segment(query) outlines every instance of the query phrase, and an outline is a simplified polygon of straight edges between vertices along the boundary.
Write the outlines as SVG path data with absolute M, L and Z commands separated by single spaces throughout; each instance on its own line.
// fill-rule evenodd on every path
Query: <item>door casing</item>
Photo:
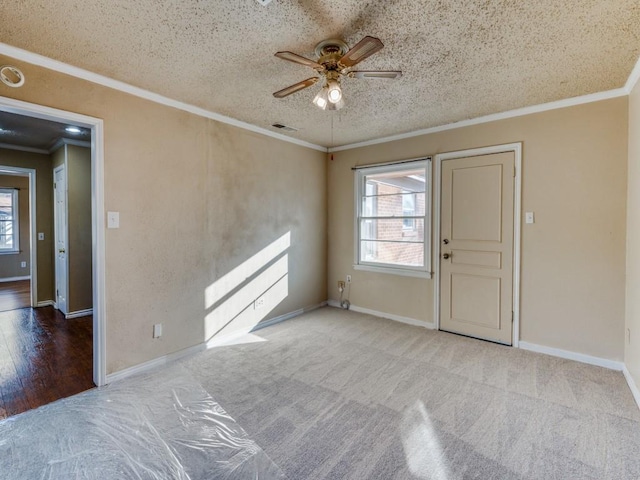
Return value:
M 104 123 L 102 119 L 14 99 L 0 96 L 0 111 L 4 111 L 62 123 L 68 123 L 92 129 L 91 156 L 92 172 L 91 176 L 92 196 L 92 248 L 93 278 L 93 381 L 98 387 L 107 384 L 106 365 L 106 298 L 105 219 L 104 196 Z
M 441 198 L 442 162 L 446 160 L 507 152 L 513 152 L 515 165 L 514 192 L 513 281 L 513 309 L 514 315 L 512 337 L 512 346 L 518 348 L 520 337 L 520 277 L 521 221 L 522 142 L 459 151 L 449 152 L 435 155 L 434 170 L 434 225 L 432 242 L 434 246 L 433 256 L 435 290 L 434 299 L 434 321 L 436 330 L 440 328 L 440 284 L 441 278 L 440 266 L 441 244 L 440 240 L 441 232 Z
M 0 173 L 7 175 L 14 175 L 28 178 L 29 182 L 29 234 L 30 256 L 29 260 L 30 292 L 30 307 L 37 307 L 37 255 L 36 228 L 37 224 L 36 219 L 36 169 L 13 166 L 0 165 Z

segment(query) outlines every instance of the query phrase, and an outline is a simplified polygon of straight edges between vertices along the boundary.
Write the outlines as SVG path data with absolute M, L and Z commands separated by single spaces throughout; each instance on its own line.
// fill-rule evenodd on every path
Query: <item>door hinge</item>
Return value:
M 55 189 L 57 185 L 54 181 L 54 189 Z
M 513 176 L 515 179 L 516 175 L 516 167 L 514 164 L 513 172 Z
M 514 321 L 514 313 L 512 310 L 512 324 Z

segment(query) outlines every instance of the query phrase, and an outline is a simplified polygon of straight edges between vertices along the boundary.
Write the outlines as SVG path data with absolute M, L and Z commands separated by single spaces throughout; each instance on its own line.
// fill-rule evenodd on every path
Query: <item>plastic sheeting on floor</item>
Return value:
M 177 365 L 153 373 L 130 378 L 101 389 L 95 389 L 4 420 L 0 424 L 0 479 L 40 479 L 177 479 L 182 480 L 213 479 L 220 480 L 243 479 L 262 480 L 283 479 L 284 475 L 261 449 L 184 368 Z

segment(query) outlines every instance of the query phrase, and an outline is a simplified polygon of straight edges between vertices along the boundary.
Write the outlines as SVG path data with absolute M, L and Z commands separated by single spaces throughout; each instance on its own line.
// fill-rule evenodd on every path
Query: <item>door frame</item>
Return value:
M 513 313 L 512 346 L 519 349 L 520 331 L 520 276 L 521 230 L 522 160 L 522 142 L 436 154 L 434 165 L 435 169 L 434 178 L 434 227 L 433 232 L 435 293 L 434 294 L 434 321 L 436 329 L 440 330 L 440 256 L 441 214 L 442 162 L 447 160 L 509 152 L 513 152 L 515 169 L 514 186 L 514 203 L 513 268 Z
M 29 240 L 30 254 L 29 258 L 30 290 L 30 303 L 31 307 L 37 306 L 37 257 L 36 220 L 36 169 L 4 165 L 0 165 L 0 173 L 7 175 L 12 175 L 17 176 L 28 177 L 29 185 Z
M 98 387 L 106 384 L 106 297 L 105 237 L 104 178 L 104 123 L 102 119 L 0 96 L 0 111 L 8 112 L 53 121 L 73 124 L 91 129 L 92 134 L 91 143 L 91 163 L 92 169 L 91 180 L 92 202 L 92 253 L 93 275 L 93 381 Z
M 69 279 L 68 252 L 65 252 L 64 271 L 64 287 L 65 303 L 64 307 L 66 311 L 63 311 L 58 303 L 59 296 L 58 291 L 58 275 L 61 273 L 58 268 L 57 250 L 58 248 L 58 237 L 61 232 L 57 229 L 58 223 L 58 213 L 56 191 L 56 173 L 62 170 L 64 178 L 64 201 L 65 205 L 64 224 L 63 228 L 65 237 L 65 250 L 68 250 L 68 240 L 69 236 L 68 223 L 68 197 L 67 174 L 66 165 L 62 164 L 53 169 L 53 194 L 54 202 L 53 206 L 54 214 L 53 218 L 54 224 L 54 289 L 56 289 L 54 296 L 54 307 L 62 312 L 66 316 L 68 312 L 68 304 L 67 304 L 69 288 Z M 66 145 L 61 148 L 66 148 Z

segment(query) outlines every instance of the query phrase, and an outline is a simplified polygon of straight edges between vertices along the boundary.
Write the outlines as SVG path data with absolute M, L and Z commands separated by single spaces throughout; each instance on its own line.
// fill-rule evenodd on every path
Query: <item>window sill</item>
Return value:
M 17 250 L 0 250 L 0 255 L 9 255 L 14 254 L 16 255 L 21 253 L 21 251 Z
M 354 270 L 366 271 L 379 273 L 390 274 L 400 276 L 406 276 L 411 277 L 428 279 L 432 278 L 431 272 L 398 268 L 359 264 L 353 265 Z

